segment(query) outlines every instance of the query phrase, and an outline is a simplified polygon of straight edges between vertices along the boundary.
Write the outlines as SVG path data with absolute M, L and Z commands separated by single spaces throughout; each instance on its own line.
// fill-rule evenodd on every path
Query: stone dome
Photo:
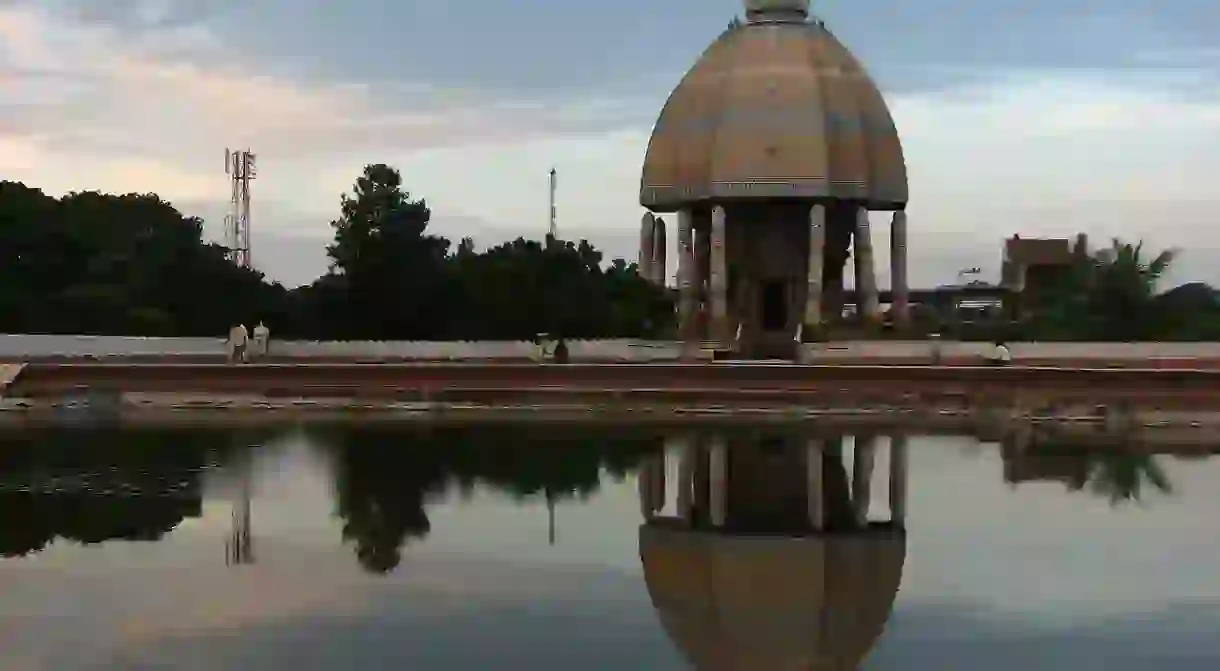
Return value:
M 800 671 L 855 671 L 879 638 L 888 619 L 900 585 L 906 551 L 905 536 L 902 531 L 878 530 L 858 534 L 801 538 L 736 536 L 644 525 L 640 529 L 640 553 L 648 592 L 667 635 L 698 671 L 750 671 L 769 670 Z
M 656 123 L 645 158 L 641 182 L 641 204 L 655 211 L 673 211 L 689 203 L 774 198 L 833 199 L 857 202 L 873 210 L 903 210 L 908 198 L 907 174 L 900 139 L 883 96 L 865 69 L 820 21 L 807 20 L 808 0 L 744 0 L 747 22 L 722 34 L 702 55 L 671 94 Z

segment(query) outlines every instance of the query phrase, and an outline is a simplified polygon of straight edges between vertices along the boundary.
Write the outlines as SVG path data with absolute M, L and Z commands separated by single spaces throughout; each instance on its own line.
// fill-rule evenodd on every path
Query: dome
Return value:
M 782 670 L 855 671 L 881 635 L 897 595 L 905 559 L 905 535 L 900 531 L 878 530 L 859 534 L 798 538 L 734 536 L 644 525 L 640 529 L 640 551 L 647 588 L 667 635 L 699 671 L 733 671 Z
M 655 211 L 672 211 L 692 202 L 774 198 L 836 199 L 858 202 L 873 210 L 902 210 L 908 199 L 907 176 L 900 139 L 885 101 L 871 77 L 848 50 L 819 22 L 805 19 L 809 0 L 745 0 L 748 23 L 728 30 L 709 47 L 673 91 L 658 118 L 646 153 L 641 182 L 641 204 Z

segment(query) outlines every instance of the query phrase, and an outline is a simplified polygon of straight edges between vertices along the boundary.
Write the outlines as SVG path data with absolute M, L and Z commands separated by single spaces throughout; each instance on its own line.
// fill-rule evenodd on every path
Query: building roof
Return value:
M 645 156 L 641 184 L 641 204 L 656 211 L 672 211 L 688 203 L 782 197 L 861 201 L 872 209 L 902 209 L 908 200 L 907 174 L 901 143 L 890 112 L 875 82 L 845 46 L 819 21 L 806 19 L 808 0 L 745 0 L 748 23 L 726 31 L 706 50 L 669 97 L 657 121 Z
M 664 630 L 693 666 L 701 671 L 757 671 L 765 669 L 852 671 L 857 668 L 881 634 L 888 620 L 901 580 L 906 551 L 905 534 L 895 529 L 801 538 L 738 536 L 643 525 L 640 529 L 640 552 L 647 588 Z

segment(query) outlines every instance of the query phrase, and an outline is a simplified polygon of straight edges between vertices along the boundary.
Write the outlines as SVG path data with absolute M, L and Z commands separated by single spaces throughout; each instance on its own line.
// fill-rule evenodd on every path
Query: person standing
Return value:
M 269 329 L 261 320 L 254 329 L 253 332 L 254 348 L 256 356 L 260 357 L 264 357 L 268 354 L 269 348 L 269 340 L 270 334 Z
M 229 335 L 229 363 L 245 363 L 247 356 L 247 347 L 249 339 L 249 334 L 244 324 L 239 324 L 231 328 Z

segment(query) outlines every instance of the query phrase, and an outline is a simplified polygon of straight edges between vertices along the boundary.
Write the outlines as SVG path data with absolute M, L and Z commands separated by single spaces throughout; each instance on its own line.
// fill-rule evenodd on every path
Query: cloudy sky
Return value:
M 619 0 L 613 3 L 548 0 L 381 1 L 265 0 L 0 0 L 0 178 L 23 180 L 55 194 L 71 190 L 154 191 L 207 220 L 210 234 L 217 237 L 228 194 L 222 162 L 225 146 L 249 146 L 260 156 L 254 207 L 254 258 L 260 267 L 287 284 L 307 281 L 323 269 L 329 218 L 364 163 L 387 162 L 400 168 L 412 193 L 429 199 L 437 232 L 453 238 L 470 235 L 483 244 L 546 230 L 548 169 L 560 169 L 559 218 L 564 235 L 587 237 L 613 255 L 635 257 L 638 175 L 649 131 L 670 89 L 740 7 L 739 0 Z M 911 168 L 912 280 L 920 285 L 950 281 L 964 265 L 998 273 L 1000 238 L 1010 233 L 1066 235 L 1085 230 L 1099 242 L 1116 235 L 1184 249 L 1178 278 L 1220 281 L 1220 237 L 1207 232 L 1216 221 L 1213 185 L 1220 162 L 1220 5 L 1196 0 L 1027 0 L 1007 3 L 960 0 L 818 0 L 817 12 L 870 68 L 891 101 Z

